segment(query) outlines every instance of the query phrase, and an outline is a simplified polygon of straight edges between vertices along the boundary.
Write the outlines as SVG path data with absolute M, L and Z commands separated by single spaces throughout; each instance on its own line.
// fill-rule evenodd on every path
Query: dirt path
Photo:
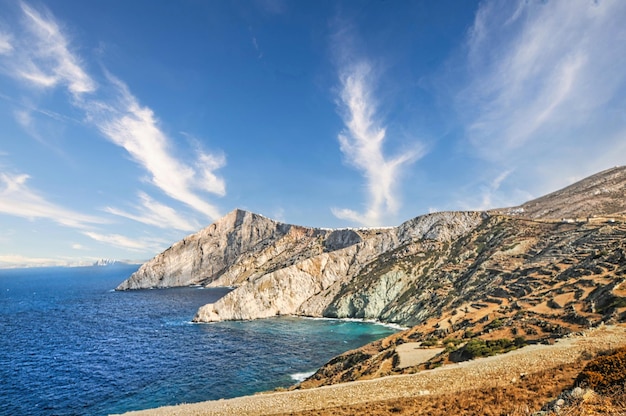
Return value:
M 427 361 L 443 351 L 443 348 L 423 348 L 419 342 L 402 344 L 396 347 L 395 350 L 399 357 L 399 361 L 398 368 L 401 369 L 418 365 Z
M 446 366 L 410 375 L 395 376 L 372 380 L 352 382 L 313 389 L 255 395 L 231 399 L 181 405 L 128 413 L 126 415 L 144 416 L 151 415 L 183 416 L 218 415 L 271 415 L 379 401 L 424 395 L 436 395 L 472 389 L 503 386 L 517 381 L 526 374 L 575 362 L 583 352 L 595 352 L 626 345 L 626 326 L 604 327 L 588 331 L 584 336 L 567 338 L 559 341 L 553 345 L 533 345 L 501 355 Z

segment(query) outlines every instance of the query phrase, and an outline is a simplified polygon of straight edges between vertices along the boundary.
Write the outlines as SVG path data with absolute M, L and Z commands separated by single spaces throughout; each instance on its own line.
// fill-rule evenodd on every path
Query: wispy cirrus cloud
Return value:
M 126 150 L 134 160 L 150 174 L 150 182 L 170 197 L 184 203 L 210 219 L 220 218 L 219 210 L 196 192 L 198 190 L 221 196 L 226 195 L 225 181 L 214 172 L 225 165 L 225 156 L 197 151 L 195 166 L 184 163 L 173 155 L 171 141 L 160 128 L 158 120 L 151 109 L 140 105 L 124 83 L 109 75 L 109 79 L 115 91 L 115 98 L 110 102 L 94 101 L 83 104 L 90 121 L 111 141 Z
M 139 222 L 165 229 L 175 229 L 185 231 L 195 231 L 200 228 L 200 224 L 196 221 L 185 218 L 178 214 L 177 211 L 170 207 L 156 201 L 144 192 L 139 192 L 139 198 L 142 204 L 134 209 L 140 213 L 134 214 L 116 208 L 110 207 L 105 208 L 106 212 L 133 220 Z
M 68 227 L 80 229 L 85 229 L 94 224 L 103 224 L 107 222 L 101 218 L 88 215 L 82 214 L 49 201 L 37 191 L 30 188 L 27 183 L 29 176 L 26 174 L 12 174 L 4 172 L 0 172 L 0 212 L 11 215 L 31 220 L 40 219 L 47 219 Z
M 363 61 L 355 64 L 349 64 L 340 71 L 341 90 L 340 95 L 340 111 L 346 128 L 338 136 L 340 148 L 348 163 L 363 173 L 366 182 L 368 197 L 367 206 L 364 212 L 358 212 L 351 209 L 332 209 L 335 216 L 369 226 L 382 225 L 385 215 L 395 213 L 399 207 L 399 199 L 396 191 L 402 168 L 424 155 L 424 147 L 419 144 L 395 157 L 389 158 L 384 153 L 383 147 L 387 132 L 377 119 L 377 103 L 373 91 L 373 71 L 367 62 Z
M 84 231 L 83 234 L 88 237 L 94 240 L 105 244 L 124 249 L 136 252 L 158 252 L 163 250 L 167 245 L 167 243 L 160 239 L 150 238 L 133 239 L 123 235 L 117 234 L 106 234 L 90 231 Z
M 78 56 L 70 48 L 70 42 L 51 13 L 44 9 L 36 9 L 22 2 L 22 32 L 19 37 L 3 36 L 10 47 L 11 57 L 3 60 L 5 71 L 30 86 L 47 89 L 58 87 L 66 88 L 72 97 L 71 104 L 84 112 L 87 122 L 94 126 L 109 141 L 126 150 L 132 159 L 148 173 L 148 181 L 169 197 L 185 204 L 213 221 L 221 216 L 215 205 L 207 201 L 206 193 L 222 197 L 226 192 L 225 181 L 215 172 L 225 165 L 225 157 L 221 154 L 197 150 L 189 164 L 176 157 L 173 142 L 162 130 L 158 119 L 150 108 L 142 105 L 122 81 L 107 73 L 100 85 L 95 82 Z M 21 119 L 24 123 L 32 129 L 31 120 Z M 19 42 L 8 43 L 12 38 L 20 38 Z M 148 216 L 155 214 L 148 211 Z
M 20 42 L 14 46 L 14 64 L 11 69 L 16 77 L 33 85 L 45 88 L 53 87 L 60 84 L 66 86 L 71 93 L 76 96 L 85 93 L 92 92 L 96 89 L 97 85 L 81 66 L 81 62 L 69 49 L 69 44 L 52 15 L 45 10 L 41 12 L 24 3 L 20 3 L 28 36 L 22 37 Z
M 525 175 L 529 181 L 526 185 L 517 184 L 542 193 L 564 185 L 572 180 L 623 162 L 623 155 L 615 150 L 621 148 L 626 129 L 622 116 L 626 92 L 626 27 L 623 23 L 626 18 L 626 3 L 621 1 L 518 1 L 499 0 L 482 2 L 467 37 L 466 54 L 461 65 L 468 68 L 466 86 L 456 98 L 459 112 L 464 122 L 468 143 L 479 157 L 498 166 L 495 170 L 514 169 L 515 173 L 506 180 L 514 180 L 516 175 Z

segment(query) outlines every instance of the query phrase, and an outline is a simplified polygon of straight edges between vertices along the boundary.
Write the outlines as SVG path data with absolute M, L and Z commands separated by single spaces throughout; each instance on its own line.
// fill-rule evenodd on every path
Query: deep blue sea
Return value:
M 338 354 L 394 332 L 390 327 L 359 322 L 289 318 L 209 324 L 190 324 L 198 307 L 215 300 L 227 293 L 226 289 L 185 288 L 116 292 L 112 290 L 139 266 L 121 266 L 0 270 L 0 415 L 101 415 L 181 403 L 234 397 L 293 384 L 297 374 L 311 372 Z

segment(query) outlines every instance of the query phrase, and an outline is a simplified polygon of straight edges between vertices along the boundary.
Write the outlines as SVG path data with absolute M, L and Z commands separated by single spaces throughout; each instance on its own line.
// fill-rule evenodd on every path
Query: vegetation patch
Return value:
M 485 340 L 478 338 L 471 339 L 470 341 L 458 350 L 450 354 L 450 359 L 453 361 L 464 361 L 476 358 L 490 356 L 510 351 L 526 345 L 526 340 L 522 337 L 518 337 L 514 339 L 509 339 L 505 338 L 493 340 Z
M 431 337 L 430 337 L 421 342 L 421 346 L 426 347 L 434 346 L 439 344 L 439 340 L 437 338 Z
M 498 318 L 496 318 L 485 327 L 486 330 L 492 329 L 496 329 L 500 328 L 505 324 Z
M 626 347 L 622 347 L 607 355 L 601 356 L 589 362 L 578 376 L 576 380 L 576 384 L 587 387 L 599 392 L 607 392 L 623 386 L 626 381 Z

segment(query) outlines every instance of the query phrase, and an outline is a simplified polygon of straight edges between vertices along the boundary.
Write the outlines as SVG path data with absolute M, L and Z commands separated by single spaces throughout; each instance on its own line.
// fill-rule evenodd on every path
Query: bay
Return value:
M 134 264 L 102 267 L 50 268 L 0 270 L 0 415 L 102 415 L 175 404 L 234 397 L 291 385 L 298 378 L 313 371 L 338 354 L 393 333 L 395 329 L 369 323 L 334 320 L 318 320 L 285 317 L 244 322 L 228 322 L 212 324 L 192 324 L 191 319 L 199 306 L 218 300 L 229 289 L 182 288 L 117 292 L 111 290 L 138 268 Z

